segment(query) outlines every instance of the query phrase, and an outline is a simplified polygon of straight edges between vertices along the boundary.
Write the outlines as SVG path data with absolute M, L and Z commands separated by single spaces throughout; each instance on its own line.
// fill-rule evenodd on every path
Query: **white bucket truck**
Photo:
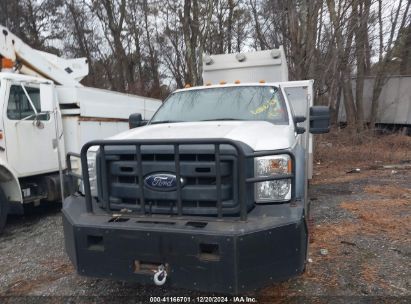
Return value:
M 88 64 L 86 58 L 72 59 L 65 59 L 33 49 L 4 27 L 0 25 L 0 233 L 4 225 L 8 213 L 23 213 L 23 204 L 30 203 L 38 204 L 42 200 L 54 201 L 61 198 L 61 189 L 62 180 L 60 172 L 66 169 L 65 156 L 67 152 L 79 152 L 84 143 L 94 139 L 99 139 L 114 135 L 129 128 L 128 119 L 130 114 L 140 112 L 145 119 L 149 119 L 161 104 L 159 100 L 107 91 L 83 86 L 79 83 L 88 73 Z M 79 168 L 79 160 L 73 160 L 72 165 L 73 169 Z

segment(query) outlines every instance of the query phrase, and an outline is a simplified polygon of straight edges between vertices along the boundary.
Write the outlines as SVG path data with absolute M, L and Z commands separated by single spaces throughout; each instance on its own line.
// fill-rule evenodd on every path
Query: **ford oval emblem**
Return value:
M 146 186 L 151 189 L 153 190 L 160 191 L 175 191 L 177 188 L 177 180 L 176 175 L 167 173 L 155 173 L 157 174 L 152 174 L 147 176 L 144 181 Z M 181 186 L 183 183 L 183 179 L 181 179 Z

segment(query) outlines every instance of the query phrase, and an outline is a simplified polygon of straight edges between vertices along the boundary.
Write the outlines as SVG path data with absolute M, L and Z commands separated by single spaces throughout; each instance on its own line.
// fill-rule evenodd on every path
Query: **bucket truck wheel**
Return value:
M 0 189 L 0 234 L 1 234 L 6 223 L 7 216 L 8 212 L 8 201 L 6 197 L 1 188 Z

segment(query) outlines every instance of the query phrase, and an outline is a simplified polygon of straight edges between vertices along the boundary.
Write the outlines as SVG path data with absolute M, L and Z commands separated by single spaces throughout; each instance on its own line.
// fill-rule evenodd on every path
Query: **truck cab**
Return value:
M 178 90 L 170 95 L 148 123 L 103 141 L 92 141 L 83 146 L 81 154 L 83 172 L 84 196 L 72 196 L 66 199 L 63 210 L 63 221 L 67 253 L 80 274 L 84 275 L 109 278 L 213 292 L 236 294 L 256 289 L 269 283 L 299 274 L 304 270 L 308 243 L 307 217 L 308 213 L 307 184 L 311 173 L 312 135 L 329 131 L 329 113 L 326 107 L 312 106 L 312 81 L 287 82 L 284 53 L 281 49 L 241 54 L 214 55 L 206 62 L 217 64 L 212 70 L 205 67 L 204 77 L 206 85 Z M 234 79 L 243 73 L 245 79 L 259 70 L 266 76 L 273 75 L 284 81 L 266 81 L 248 82 Z M 232 79 L 215 84 L 208 84 L 207 77 L 217 79 L 223 77 Z
M 88 64 L 86 58 L 66 59 L 33 49 L 0 24 L 0 234 L 5 224 L 8 214 L 23 214 L 25 204 L 39 205 L 41 201 L 59 201 L 66 192 L 63 185 L 71 178 L 66 175 L 66 153 L 77 156 L 83 144 L 91 140 L 112 136 L 129 128 L 128 119 L 131 113 L 140 112 L 145 119 L 149 119 L 162 103 L 155 99 L 118 93 L 94 88 L 84 87 L 80 82 L 88 73 Z M 69 159 L 68 166 L 79 173 L 80 163 L 78 159 Z
M 38 203 L 42 200 L 54 201 L 60 199 L 59 166 L 60 160 L 65 158 L 64 134 L 58 134 L 58 130 L 62 131 L 62 119 L 59 105 L 53 103 L 55 98 L 53 94 L 55 89 L 53 82 L 47 79 L 7 72 L 0 72 L 0 203 L 0 233 L 4 225 L 6 217 L 9 213 L 19 214 L 23 213 L 23 203 Z

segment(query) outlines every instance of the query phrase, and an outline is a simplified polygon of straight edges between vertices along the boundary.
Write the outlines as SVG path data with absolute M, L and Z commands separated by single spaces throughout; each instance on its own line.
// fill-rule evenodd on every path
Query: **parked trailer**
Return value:
M 23 214 L 23 205 L 29 203 L 39 204 L 41 200 L 53 201 L 61 199 L 64 178 L 62 174 L 66 169 L 65 156 L 67 152 L 79 153 L 82 146 L 88 141 L 112 136 L 129 128 L 128 121 L 129 114 L 140 112 L 145 119 L 149 119 L 161 104 L 160 100 L 85 87 L 78 82 L 89 73 L 86 59 L 65 59 L 33 49 L 4 27 L 0 26 L 0 231 L 5 226 L 7 214 Z M 74 161 L 70 166 L 79 172 L 80 168 L 78 161 Z
M 63 210 L 63 221 L 66 251 L 79 274 L 90 276 L 214 292 L 236 294 L 256 289 L 272 282 L 298 275 L 304 270 L 307 256 L 309 203 L 307 189 L 310 167 L 310 134 L 329 132 L 329 108 L 312 105 L 312 81 L 287 82 L 287 66 L 284 53 L 281 49 L 239 54 L 205 56 L 203 78 L 206 85 L 178 90 L 169 96 L 147 125 L 140 124 L 137 118 L 133 122 L 136 128 L 119 134 L 109 139 L 89 142 L 82 148 L 81 155 L 84 196 L 71 196 L 66 199 Z
M 384 84 L 378 100 L 378 111 L 376 120 L 376 124 L 380 126 L 391 127 L 404 127 L 408 128 L 411 134 L 411 76 L 391 76 Z M 365 77 L 363 99 L 365 121 L 370 123 L 371 113 L 371 108 L 374 82 L 376 77 Z M 341 97 L 340 108 L 338 119 L 338 122 L 342 123 L 346 123 L 346 115 L 343 97 Z M 355 92 L 356 82 L 355 78 L 352 80 L 353 92 Z

